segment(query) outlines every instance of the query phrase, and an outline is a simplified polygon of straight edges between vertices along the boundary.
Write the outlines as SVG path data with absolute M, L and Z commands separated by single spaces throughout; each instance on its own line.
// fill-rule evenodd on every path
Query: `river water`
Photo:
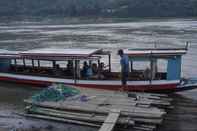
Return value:
M 112 51 L 112 56 L 113 70 L 117 69 L 119 61 L 119 58 L 116 54 L 117 50 L 121 48 L 127 48 L 154 47 L 155 45 L 158 47 L 184 47 L 187 40 L 190 44 L 188 52 L 183 58 L 182 71 L 182 75 L 185 77 L 197 77 L 197 19 L 162 19 L 130 21 L 122 22 L 90 22 L 87 24 L 79 21 L 74 24 L 68 23 L 69 19 L 64 19 L 57 21 L 50 20 L 46 20 L 38 21 L 27 20 L 21 21 L 0 21 L 0 49 L 17 50 L 26 50 L 38 48 L 46 48 L 44 47 L 55 48 L 101 48 Z M 38 90 L 25 86 L 5 83 L 0 83 L 0 114 L 2 115 L 8 113 L 9 115 L 10 111 L 15 111 L 23 109 L 24 107 L 22 100 Z M 194 90 L 185 92 L 179 94 L 183 96 L 194 99 L 197 99 L 197 90 Z M 0 126 L 5 125 L 6 121 L 5 120 L 3 125 L 0 117 Z M 8 123 L 6 126 L 10 125 Z

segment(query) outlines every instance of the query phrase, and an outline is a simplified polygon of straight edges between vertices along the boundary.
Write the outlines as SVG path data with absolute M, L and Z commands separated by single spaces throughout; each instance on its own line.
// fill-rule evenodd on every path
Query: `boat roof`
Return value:
M 157 56 L 155 57 L 170 56 L 174 56 L 183 55 L 187 53 L 187 49 L 183 48 L 152 48 L 144 49 L 140 48 L 142 49 L 124 49 L 124 53 L 128 55 L 129 56 L 134 56 L 138 57 L 137 56 L 144 57 Z
M 100 59 L 101 57 L 95 55 L 107 54 L 101 49 L 69 49 L 51 48 L 43 48 L 41 49 L 36 49 L 25 51 L 10 51 L 2 49 L 0 49 L 0 58 L 23 58 L 32 59 L 49 60 L 69 60 L 76 59 L 74 60 L 87 59 L 94 59 L 92 60 Z
M 0 58 L 19 58 L 19 57 L 18 54 L 19 56 L 19 51 L 11 51 L 3 49 L 0 49 Z
M 25 56 L 44 56 L 57 57 L 61 56 L 64 57 L 87 57 L 92 55 L 100 51 L 102 49 L 68 49 L 52 48 L 43 48 L 41 49 L 37 49 L 25 51 L 20 53 L 20 55 Z
M 19 54 L 19 51 L 11 51 L 3 49 L 0 49 L 0 55 L 15 55 Z

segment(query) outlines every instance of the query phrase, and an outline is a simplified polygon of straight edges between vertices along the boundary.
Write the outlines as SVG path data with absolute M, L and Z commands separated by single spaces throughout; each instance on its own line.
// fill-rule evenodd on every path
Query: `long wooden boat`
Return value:
M 74 85 L 78 87 L 96 88 L 100 89 L 115 90 L 134 91 L 147 92 L 173 92 L 178 91 L 189 90 L 197 87 L 197 84 L 188 80 L 183 80 L 181 77 L 181 61 L 182 55 L 186 54 L 187 50 L 186 48 L 176 48 L 166 49 L 162 48 L 137 49 L 125 49 L 124 53 L 129 56 L 130 68 L 129 76 L 126 87 L 121 84 L 120 72 L 116 71 L 117 72 L 112 71 L 111 66 L 111 54 L 109 51 L 105 51 L 101 49 L 50 49 L 45 48 L 43 49 L 37 49 L 26 51 L 16 51 L 0 50 L 0 80 L 5 81 L 37 85 L 45 87 L 53 83 L 63 83 L 69 85 Z M 82 74 L 82 65 L 85 60 L 91 65 L 96 65 L 98 70 L 95 74 L 89 77 L 84 77 Z M 165 67 L 165 71 L 159 71 L 157 69 L 159 61 L 163 61 L 163 66 Z M 138 69 L 133 68 L 143 65 L 138 62 L 145 62 L 150 68 Z M 102 62 L 103 58 L 107 59 L 107 66 L 103 67 Z

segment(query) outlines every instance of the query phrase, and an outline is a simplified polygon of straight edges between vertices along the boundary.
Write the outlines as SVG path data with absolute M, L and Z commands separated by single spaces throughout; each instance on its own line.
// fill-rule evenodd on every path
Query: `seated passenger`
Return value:
M 98 71 L 98 68 L 96 63 L 93 63 L 92 66 L 92 71 L 93 75 L 97 75 Z

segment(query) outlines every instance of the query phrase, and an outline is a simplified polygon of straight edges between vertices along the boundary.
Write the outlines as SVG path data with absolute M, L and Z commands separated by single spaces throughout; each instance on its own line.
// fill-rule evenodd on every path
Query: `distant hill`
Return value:
M 0 16 L 18 16 L 18 15 L 37 16 L 91 16 L 115 17 L 178 17 L 193 16 L 197 16 L 197 0 L 0 0 Z

